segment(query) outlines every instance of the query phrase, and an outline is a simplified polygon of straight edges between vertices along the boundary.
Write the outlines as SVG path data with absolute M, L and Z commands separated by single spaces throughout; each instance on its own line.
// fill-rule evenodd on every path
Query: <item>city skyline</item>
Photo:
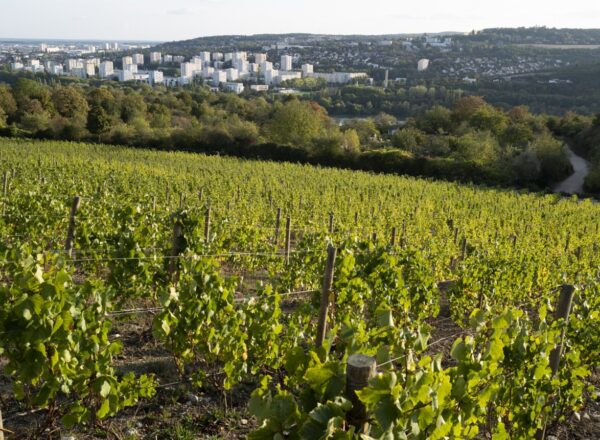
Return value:
M 568 28 L 594 28 L 600 23 L 600 6 L 594 0 L 573 0 L 567 5 L 557 0 L 524 2 L 516 0 L 507 0 L 492 5 L 468 0 L 460 0 L 450 3 L 437 0 L 425 3 L 401 4 L 392 0 L 379 0 L 368 4 L 354 0 L 321 2 L 309 0 L 292 4 L 267 0 L 256 0 L 250 3 L 239 0 L 173 0 L 167 5 L 157 0 L 124 3 L 116 0 L 106 0 L 102 2 L 63 0 L 52 2 L 33 0 L 25 3 L 2 4 L 4 21 L 0 34 L 0 38 L 41 39 L 86 39 L 166 41 L 182 40 L 211 35 L 245 35 L 271 33 L 368 34 L 390 34 L 436 32 L 461 32 L 492 27 L 542 26 Z M 26 16 L 28 25 L 23 25 Z

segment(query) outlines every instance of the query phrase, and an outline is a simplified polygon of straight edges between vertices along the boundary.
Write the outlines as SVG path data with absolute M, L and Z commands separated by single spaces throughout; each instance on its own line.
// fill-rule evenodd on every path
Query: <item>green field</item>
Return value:
M 576 411 L 586 411 L 598 394 L 598 378 L 593 375 L 600 359 L 598 222 L 600 207 L 592 201 L 307 166 L 64 142 L 0 139 L 0 172 L 4 174 L 1 212 L 0 361 L 0 403 L 6 428 L 24 437 L 55 437 L 72 433 L 82 438 L 356 438 L 364 420 L 356 416 L 345 390 L 347 357 L 358 352 L 376 359 L 378 375 L 358 395 L 370 422 L 369 438 L 447 439 L 452 438 L 530 439 L 546 423 L 549 432 L 561 436 L 576 428 L 594 438 L 598 425 L 572 425 Z M 556 303 L 565 283 L 576 288 L 569 322 L 555 318 Z M 321 295 L 329 247 L 337 250 L 331 289 Z M 565 345 L 554 375 L 549 358 L 562 339 Z M 323 344 L 317 339 L 319 316 L 324 310 L 327 324 Z M 74 196 L 81 197 L 76 216 L 70 217 Z M 64 243 L 72 230 L 72 251 Z

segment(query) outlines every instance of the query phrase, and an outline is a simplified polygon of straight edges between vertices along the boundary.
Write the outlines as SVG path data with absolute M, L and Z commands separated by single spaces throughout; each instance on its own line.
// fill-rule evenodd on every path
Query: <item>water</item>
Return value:
M 555 186 L 554 191 L 557 192 L 572 194 L 582 193 L 585 177 L 589 174 L 590 164 L 583 158 L 577 155 L 567 146 L 567 151 L 568 157 L 574 169 L 573 174 L 566 179 Z

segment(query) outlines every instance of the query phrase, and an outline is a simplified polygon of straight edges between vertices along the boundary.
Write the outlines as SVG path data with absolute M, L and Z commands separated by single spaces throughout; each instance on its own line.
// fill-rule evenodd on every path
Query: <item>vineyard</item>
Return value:
M 4 438 L 87 438 L 414 439 L 474 439 L 593 438 L 600 433 L 600 296 L 598 289 L 600 274 L 600 206 L 590 201 L 399 177 L 297 165 L 62 142 L 0 139 L 1 204 L 0 209 L 0 407 Z

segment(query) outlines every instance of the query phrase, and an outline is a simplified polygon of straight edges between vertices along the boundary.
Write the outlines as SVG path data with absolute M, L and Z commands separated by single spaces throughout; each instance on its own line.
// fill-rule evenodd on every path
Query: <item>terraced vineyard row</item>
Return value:
M 600 359 L 598 272 L 599 207 L 591 202 L 414 179 L 301 166 L 57 142 L 14 141 L 0 140 L 0 169 L 4 174 L 1 217 L 0 353 L 6 386 L 2 388 L 5 421 L 32 435 L 110 426 L 108 420 L 153 401 L 170 385 L 160 370 L 139 372 L 128 359 L 129 343 L 119 332 L 138 321 L 151 325 L 152 342 L 172 356 L 179 375 L 176 386 L 186 391 L 202 390 L 233 399 L 241 383 L 255 388 L 247 405 L 254 418 L 250 438 L 434 438 L 533 438 L 546 424 L 552 431 L 597 392 L 589 380 Z M 346 364 L 350 355 L 361 353 L 375 359 L 378 374 L 356 395 L 346 390 Z M 575 287 L 570 320 L 555 319 L 558 296 L 566 283 Z M 24 409 L 41 409 L 43 423 L 28 430 L 22 425 Z M 336 250 L 331 289 L 322 287 L 329 247 Z M 559 369 L 553 370 L 551 358 L 561 353 Z M 449 334 L 438 333 L 443 322 L 450 324 Z M 318 335 L 324 321 L 327 325 L 322 343 Z

